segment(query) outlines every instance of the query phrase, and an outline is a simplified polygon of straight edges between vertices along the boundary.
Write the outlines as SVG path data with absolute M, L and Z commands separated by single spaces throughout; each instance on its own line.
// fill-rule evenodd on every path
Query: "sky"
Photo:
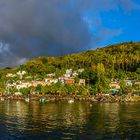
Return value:
M 140 0 L 23 0 L 0 0 L 0 68 L 11 67 L 15 67 L 20 65 L 32 58 L 35 58 L 39 56 L 56 56 L 68 54 L 81 52 L 98 48 L 117 43 L 124 42 L 134 41 L 135 42 L 140 41 Z

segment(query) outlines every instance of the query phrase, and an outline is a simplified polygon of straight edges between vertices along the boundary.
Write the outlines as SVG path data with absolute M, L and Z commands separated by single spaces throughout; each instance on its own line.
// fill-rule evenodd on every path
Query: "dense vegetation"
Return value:
M 20 66 L 20 67 L 13 69 L 5 69 L 0 71 L 0 86 L 2 91 L 6 80 L 7 80 L 5 75 L 9 72 L 14 73 L 19 70 L 23 70 L 27 71 L 29 75 L 33 77 L 33 79 L 43 79 L 46 75 L 47 73 L 51 73 L 55 72 L 57 77 L 63 75 L 66 69 L 71 69 L 76 70 L 82 68 L 84 68 L 84 72 L 79 75 L 74 79 L 77 80 L 81 78 L 87 79 L 86 80 L 86 85 L 88 90 L 91 94 L 99 92 L 103 92 L 104 93 L 108 91 L 109 87 L 109 83 L 111 79 L 117 79 L 121 84 L 121 91 L 119 92 L 124 92 L 129 89 L 125 88 L 123 83 L 124 79 L 139 80 L 140 80 L 140 42 L 132 43 L 134 42 L 129 42 L 125 43 L 117 44 L 94 50 L 89 50 L 89 51 L 78 54 L 73 54 L 64 56 L 56 57 L 40 57 L 34 60 L 31 60 L 25 64 Z M 58 86 L 57 84 L 56 87 Z M 76 84 L 75 87 L 77 86 Z

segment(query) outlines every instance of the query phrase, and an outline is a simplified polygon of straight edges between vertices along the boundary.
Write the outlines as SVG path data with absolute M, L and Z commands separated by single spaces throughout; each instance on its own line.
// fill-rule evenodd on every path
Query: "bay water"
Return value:
M 70 104 L 67 101 L 49 102 L 45 104 L 41 104 L 36 101 L 27 103 L 23 101 L 10 101 L 6 100 L 4 101 L 0 101 L 0 140 L 57 140 L 61 139 L 70 140 L 105 140 L 140 140 L 140 103 L 95 103 L 76 101 Z

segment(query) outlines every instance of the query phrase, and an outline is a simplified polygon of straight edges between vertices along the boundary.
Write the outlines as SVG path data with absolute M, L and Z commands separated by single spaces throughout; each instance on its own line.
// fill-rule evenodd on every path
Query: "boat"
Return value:
M 30 100 L 30 98 L 29 97 L 25 97 L 25 102 L 29 102 Z
M 2 101 L 4 101 L 4 98 L 2 96 L 0 99 Z
M 48 103 L 50 101 L 45 98 L 40 98 L 39 101 L 41 103 Z
M 68 103 L 74 103 L 74 101 L 75 100 L 72 99 L 68 100 Z

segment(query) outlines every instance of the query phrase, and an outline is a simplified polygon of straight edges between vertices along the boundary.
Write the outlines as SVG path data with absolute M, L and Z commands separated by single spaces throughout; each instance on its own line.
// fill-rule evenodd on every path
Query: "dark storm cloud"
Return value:
M 29 58 L 34 57 L 41 55 L 60 55 L 70 53 L 83 51 L 89 49 L 92 41 L 92 47 L 97 45 L 105 38 L 100 34 L 103 32 L 114 35 L 119 34 L 118 31 L 112 31 L 103 26 L 99 14 L 100 11 L 106 11 L 115 9 L 119 6 L 126 10 L 130 10 L 134 8 L 140 8 L 130 0 L 113 0 L 0 0 L 0 39 L 2 43 L 0 49 L 0 67 L 10 66 L 14 66 L 24 62 Z M 84 14 L 87 12 L 94 16 L 92 20 L 92 29 L 100 30 L 94 34 L 94 33 L 90 31 L 90 25 L 89 21 L 85 19 Z

